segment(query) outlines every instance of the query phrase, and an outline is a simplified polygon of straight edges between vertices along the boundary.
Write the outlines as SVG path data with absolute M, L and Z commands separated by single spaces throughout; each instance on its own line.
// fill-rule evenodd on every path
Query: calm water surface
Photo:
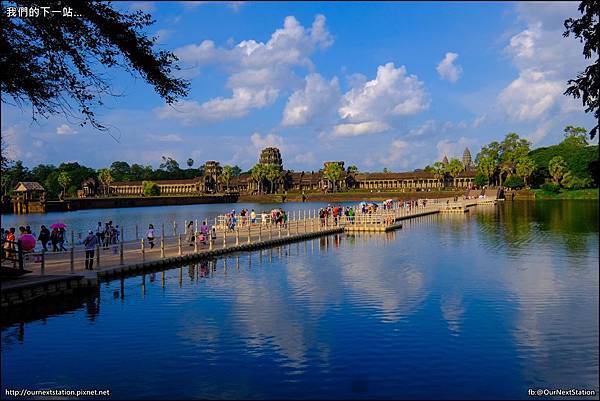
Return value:
M 430 216 L 407 222 L 402 230 L 386 235 L 335 236 L 208 262 L 102 284 L 98 293 L 61 306 L 62 310 L 22 321 L 3 321 L 1 375 L 3 388 L 85 388 L 110 389 L 115 398 L 460 398 L 524 398 L 528 388 L 584 388 L 598 390 L 598 284 L 598 201 L 549 202 L 516 202 L 497 207 L 478 207 L 463 216 Z

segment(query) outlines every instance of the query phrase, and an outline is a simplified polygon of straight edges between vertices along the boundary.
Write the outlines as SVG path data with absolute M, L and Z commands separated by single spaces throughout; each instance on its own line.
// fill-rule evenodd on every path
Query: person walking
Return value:
M 57 228 L 53 228 L 53 229 L 50 235 L 50 239 L 52 246 L 52 252 L 58 252 L 59 250 L 58 245 L 59 237 L 59 233 Z
M 155 232 L 154 228 L 152 224 L 149 224 L 149 227 L 146 236 L 150 245 L 151 250 L 153 247 L 154 249 Z
M 84 239 L 83 243 L 85 247 L 85 270 L 93 270 L 93 263 L 94 259 L 95 249 L 99 244 L 98 240 L 98 236 L 94 234 L 95 233 L 91 230 L 88 231 L 88 236 Z
M 15 231 L 16 231 L 14 227 L 11 227 L 6 233 L 4 248 L 7 255 L 7 256 L 11 257 L 14 255 L 16 247 L 15 246 L 16 240 Z
M 250 215 L 252 225 L 253 224 L 257 223 L 256 222 L 256 213 L 254 209 L 252 209 Z
M 46 227 L 45 225 L 42 225 L 38 239 L 42 245 L 43 251 L 47 252 L 48 251 L 47 246 L 47 244 L 50 239 L 50 232 Z
M 96 235 L 98 240 L 98 244 L 102 244 L 104 239 L 104 232 L 101 221 L 100 223 L 99 221 L 98 224 L 96 228 Z
M 65 239 L 66 232 L 64 228 L 60 228 L 58 231 L 58 243 L 59 251 L 66 251 L 68 250 L 64 247 Z
M 194 246 L 195 238 L 194 225 L 194 221 L 190 220 L 188 224 L 187 225 L 186 230 L 185 230 L 188 237 L 189 246 Z
M 203 239 L 203 244 L 206 244 L 206 239 L 208 238 L 209 232 L 209 227 L 206 220 L 204 221 L 203 221 L 201 226 L 200 231 L 202 235 Z

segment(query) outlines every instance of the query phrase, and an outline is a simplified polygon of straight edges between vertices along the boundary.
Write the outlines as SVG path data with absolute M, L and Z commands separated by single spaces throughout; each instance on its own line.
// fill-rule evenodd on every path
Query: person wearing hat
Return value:
M 84 239 L 83 243 L 85 247 L 85 270 L 93 270 L 93 265 L 95 249 L 99 242 L 97 235 L 95 235 L 93 231 L 89 229 L 88 236 Z

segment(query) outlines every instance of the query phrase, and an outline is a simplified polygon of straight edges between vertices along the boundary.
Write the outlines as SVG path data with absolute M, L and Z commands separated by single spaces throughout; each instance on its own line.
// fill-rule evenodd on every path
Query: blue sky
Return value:
M 562 37 L 564 18 L 578 16 L 577 3 L 392 3 L 383 3 L 121 2 L 114 5 L 125 10 L 144 9 L 157 20 L 148 33 L 157 36 L 161 48 L 172 50 L 181 58 L 182 75 L 192 81 L 189 97 L 170 108 L 139 78 L 117 70 L 109 72 L 119 98 L 106 98 L 107 107 L 97 111 L 100 120 L 111 127 L 111 136 L 77 124 L 60 115 L 32 124 L 29 111 L 2 104 L 2 133 L 9 145 L 9 154 L 29 166 L 73 160 L 98 169 L 118 160 L 158 166 L 162 155 L 173 157 L 183 165 L 189 156 L 199 164 L 214 158 L 224 164 L 237 164 L 245 170 L 256 163 L 260 149 L 269 145 L 281 148 L 285 168 L 297 170 L 318 170 L 326 160 L 342 160 L 364 171 L 379 171 L 386 167 L 396 171 L 418 169 L 444 157 L 460 157 L 467 145 L 475 156 L 482 145 L 515 131 L 540 147 L 560 141 L 564 125 L 593 126 L 592 116 L 584 114 L 578 101 L 562 96 L 567 80 L 586 67 L 578 40 Z

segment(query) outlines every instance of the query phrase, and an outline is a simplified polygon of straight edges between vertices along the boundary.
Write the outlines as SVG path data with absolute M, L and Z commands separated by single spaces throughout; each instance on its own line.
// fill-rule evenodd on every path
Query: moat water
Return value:
M 54 306 L 46 305 L 43 312 L 26 311 L 18 317 L 3 320 L 1 335 L 1 363 L 2 395 L 6 389 L 110 389 L 113 398 L 370 398 L 526 398 L 528 388 L 598 389 L 599 281 L 598 201 L 541 201 L 535 202 L 508 202 L 497 207 L 476 207 L 464 215 L 434 215 L 407 221 L 402 229 L 388 234 L 338 235 L 247 254 L 231 255 L 225 259 L 102 283 L 98 292 Z M 156 208 L 117 210 L 122 222 L 128 213 L 145 215 L 150 220 L 181 218 L 187 211 Z M 207 215 L 223 211 L 224 205 L 193 206 Z M 60 216 L 74 226 L 79 215 Z

